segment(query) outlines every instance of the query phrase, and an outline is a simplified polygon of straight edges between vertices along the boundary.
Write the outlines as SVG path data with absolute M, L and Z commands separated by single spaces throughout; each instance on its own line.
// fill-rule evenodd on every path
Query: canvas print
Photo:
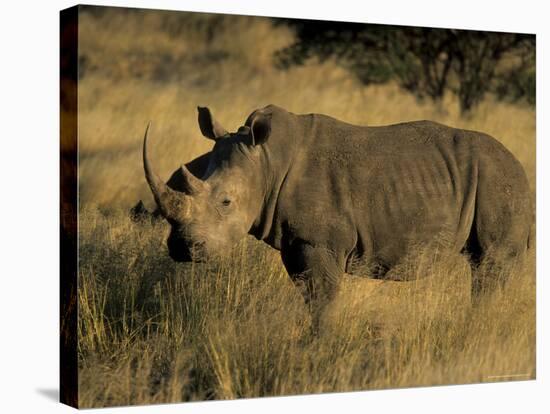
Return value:
M 61 11 L 61 400 L 82 408 L 276 396 L 535 379 L 535 35 L 404 26 L 88 6 Z

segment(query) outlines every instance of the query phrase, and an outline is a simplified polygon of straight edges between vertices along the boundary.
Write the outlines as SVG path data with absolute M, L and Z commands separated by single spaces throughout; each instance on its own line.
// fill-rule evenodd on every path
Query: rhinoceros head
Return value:
M 177 261 L 201 261 L 209 257 L 222 255 L 248 232 L 259 212 L 264 194 L 262 176 L 259 168 L 260 158 L 259 146 L 266 141 L 270 133 L 270 117 L 260 113 L 252 117 L 235 133 L 228 133 L 212 116 L 208 108 L 198 107 L 198 120 L 202 134 L 215 142 L 205 175 L 199 178 L 194 175 L 183 165 L 175 173 L 179 178 L 179 185 L 170 187 L 162 181 L 153 169 L 147 152 L 148 126 L 144 136 L 143 155 L 145 175 L 161 214 L 171 224 L 171 231 L 167 241 L 170 256 Z

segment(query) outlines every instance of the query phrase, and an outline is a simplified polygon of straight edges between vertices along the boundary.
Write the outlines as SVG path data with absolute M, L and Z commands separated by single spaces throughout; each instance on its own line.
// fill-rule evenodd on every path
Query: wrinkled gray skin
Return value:
M 213 119 L 208 108 L 199 108 L 199 125 L 204 136 L 215 141 L 214 149 L 174 172 L 166 186 L 153 172 L 147 154 L 147 132 L 144 142 L 144 160 L 146 175 L 160 212 L 172 226 L 168 242 L 169 254 L 176 261 L 196 261 L 225 252 L 248 233 L 277 249 L 292 280 L 301 286 L 307 303 L 312 307 L 316 327 L 321 309 L 334 296 L 341 276 L 356 258 L 377 264 L 379 269 L 388 270 L 405 256 L 411 243 L 429 243 L 437 239 L 443 240 L 456 251 L 468 251 L 474 264 L 496 248 L 509 259 L 520 258 L 526 252 L 533 215 L 528 183 L 522 166 L 498 141 L 482 133 L 452 128 L 429 121 L 412 122 L 380 127 L 354 126 L 320 114 L 296 115 L 278 107 L 271 105 L 252 113 L 237 133 L 228 133 Z

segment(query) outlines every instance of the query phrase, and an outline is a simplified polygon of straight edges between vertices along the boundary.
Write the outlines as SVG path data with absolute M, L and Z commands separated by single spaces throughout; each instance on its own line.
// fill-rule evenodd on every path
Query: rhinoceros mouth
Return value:
M 202 263 L 206 262 L 206 257 L 202 254 L 194 253 L 188 250 L 169 250 L 169 255 L 174 261 L 179 262 L 187 263 L 191 262 L 198 263 Z
M 206 255 L 204 249 L 204 243 L 194 243 L 190 244 L 182 240 L 174 240 L 168 239 L 168 249 L 169 255 L 174 261 L 179 262 L 191 262 L 200 263 L 206 261 Z
M 169 255 L 171 259 L 177 262 L 184 263 L 191 262 L 195 262 L 198 261 L 194 259 L 189 252 L 174 251 L 170 250 L 169 251 Z

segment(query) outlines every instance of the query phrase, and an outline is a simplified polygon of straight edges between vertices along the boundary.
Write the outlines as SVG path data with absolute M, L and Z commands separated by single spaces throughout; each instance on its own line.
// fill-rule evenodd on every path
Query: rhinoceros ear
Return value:
M 201 107 L 197 107 L 198 111 L 198 121 L 200 129 L 202 133 L 205 137 L 216 141 L 226 135 L 227 131 L 214 119 L 210 111 L 207 107 Z
M 251 142 L 252 145 L 261 145 L 267 141 L 271 133 L 271 114 L 265 114 L 260 112 L 256 112 L 250 120 Z

